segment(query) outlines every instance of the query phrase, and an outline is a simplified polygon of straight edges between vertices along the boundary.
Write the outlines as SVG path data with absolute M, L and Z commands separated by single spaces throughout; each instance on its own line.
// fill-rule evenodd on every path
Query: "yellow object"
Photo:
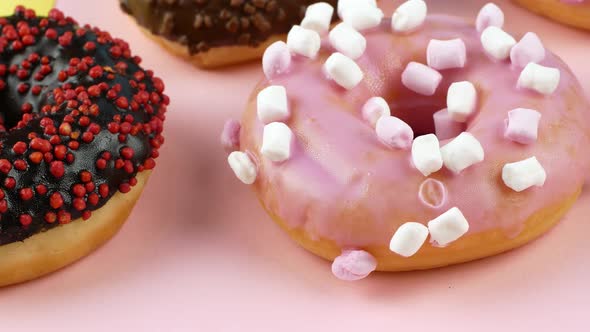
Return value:
M 28 8 L 34 9 L 37 15 L 46 16 L 51 8 L 53 8 L 56 0 L 0 0 L 0 16 L 8 16 L 14 13 L 14 8 L 18 5 L 22 5 Z

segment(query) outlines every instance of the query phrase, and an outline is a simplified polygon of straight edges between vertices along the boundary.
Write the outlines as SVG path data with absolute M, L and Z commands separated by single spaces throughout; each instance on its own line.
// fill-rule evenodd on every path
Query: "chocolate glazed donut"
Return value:
M 199 66 L 209 68 L 232 64 L 259 58 L 267 46 L 278 39 L 282 39 L 293 25 L 301 23 L 307 6 L 317 2 L 317 0 L 120 0 L 122 9 L 134 18 L 147 34 L 172 52 L 185 58 Z M 338 0 L 324 0 L 335 7 Z
M 88 26 L 80 27 L 73 19 L 54 9 L 47 18 L 36 17 L 34 11 L 18 7 L 14 15 L 0 19 L 0 111 L 2 116 L 0 130 L 0 285 L 27 280 L 70 263 L 63 260 L 36 272 L 34 266 L 26 268 L 24 275 L 7 277 L 11 262 L 6 256 L 18 255 L 19 245 L 34 241 L 35 235 L 49 235 L 79 218 L 84 219 L 83 223 L 95 223 L 92 213 L 124 193 L 130 192 L 140 181 L 140 187 L 153 167 L 161 144 L 164 115 L 169 98 L 162 94 L 165 86 L 161 80 L 139 66 L 141 58 L 132 56 L 127 43 L 111 37 L 109 33 Z M 46 249 L 58 251 L 62 247 Z

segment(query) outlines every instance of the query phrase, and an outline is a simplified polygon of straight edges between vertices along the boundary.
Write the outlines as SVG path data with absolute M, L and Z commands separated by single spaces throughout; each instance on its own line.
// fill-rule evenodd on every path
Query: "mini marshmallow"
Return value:
M 475 112 L 477 101 L 477 92 L 473 84 L 467 81 L 457 82 L 450 85 L 447 94 L 447 109 L 450 116 L 453 120 L 460 122 L 466 122 L 471 115 Z
M 522 70 L 517 83 L 517 88 L 527 88 L 538 92 L 545 95 L 551 95 L 557 88 L 560 81 L 560 71 L 556 68 L 547 67 L 534 63 L 530 63 Z
M 363 6 L 368 5 L 373 7 L 377 7 L 377 3 L 376 0 L 339 0 L 337 6 L 337 10 L 338 16 L 342 19 L 344 11 L 350 9 L 354 10 L 356 8 L 360 6 Z
M 245 184 L 249 185 L 254 183 L 257 177 L 257 169 L 256 165 L 252 162 L 251 158 L 246 153 L 239 151 L 234 151 L 228 156 L 227 160 L 230 167 L 233 171 L 238 179 Z
M 260 121 L 266 124 L 268 123 L 284 121 L 289 118 L 290 113 L 289 112 L 287 95 L 286 90 L 283 86 L 275 85 L 271 85 L 260 91 L 257 96 L 257 114 Z
M 341 53 L 335 52 L 327 59 L 324 65 L 324 69 L 329 78 L 335 81 L 339 85 L 348 90 L 352 89 L 360 83 L 364 75 L 362 71 L 355 61 L 346 56 Z
M 334 8 L 329 4 L 325 2 L 319 2 L 308 6 L 306 10 L 305 16 L 301 23 L 301 27 L 308 29 L 313 30 L 320 34 L 328 31 L 329 29 L 332 18 L 334 12 Z
M 268 46 L 263 55 L 262 62 L 263 71 L 267 79 L 270 79 L 286 72 L 291 64 L 291 54 L 287 45 L 287 44 L 282 41 L 278 41 Z
M 484 160 L 484 151 L 482 146 L 478 140 L 471 134 L 467 132 L 464 132 L 441 148 L 442 157 L 445 167 L 455 173 L 459 173 L 470 166 Z
M 406 123 L 397 117 L 389 116 L 383 116 L 376 122 L 376 133 L 381 142 L 392 148 L 405 149 L 409 149 L 412 145 L 414 134 L 412 128 Z
M 226 152 L 230 153 L 239 149 L 240 144 L 240 140 L 241 124 L 237 120 L 231 119 L 225 122 L 220 138 L 223 147 Z
M 481 9 L 476 19 L 476 27 L 477 31 L 481 33 L 483 31 L 487 28 L 491 26 L 502 28 L 504 24 L 504 14 L 498 6 L 493 3 L 488 3 Z
M 428 12 L 426 3 L 422 0 L 409 0 L 399 6 L 393 14 L 391 21 L 391 27 L 394 32 L 408 32 L 416 29 L 423 24 L 427 16 L 427 12 Z
M 427 135 L 419 136 L 414 139 L 411 152 L 412 152 L 412 160 L 414 165 L 424 176 L 428 176 L 442 168 L 443 164 L 438 138 L 433 134 L 429 134 Z
M 373 127 L 375 127 L 377 122 L 380 118 L 384 116 L 388 116 L 391 114 L 389 106 L 387 102 L 381 97 L 372 97 L 363 105 L 362 112 L 363 119 L 369 123 Z
M 340 23 L 329 32 L 329 40 L 333 48 L 354 60 L 360 57 L 365 52 L 366 46 L 366 40 L 363 35 L 345 23 Z
M 443 109 L 433 114 L 433 118 L 434 122 L 436 136 L 441 140 L 449 139 L 457 136 L 465 130 L 465 124 L 460 122 L 454 121 L 449 114 L 447 109 Z
M 436 218 L 428 222 L 428 229 L 430 233 L 432 241 L 435 241 L 437 245 L 444 246 L 458 239 L 466 233 L 469 229 L 469 224 L 468 222 L 462 213 L 456 206 Z
M 440 70 L 456 68 L 464 68 L 466 61 L 466 47 L 462 39 L 442 40 L 431 39 L 427 48 L 427 62 L 430 67 L 437 70 Z
M 490 26 L 484 30 L 482 34 L 480 39 L 484 49 L 488 55 L 497 60 L 502 60 L 507 59 L 510 55 L 511 50 L 514 45 L 516 45 L 516 40 L 510 35 L 501 29 L 495 26 Z
M 287 38 L 287 45 L 290 51 L 297 54 L 310 58 L 314 58 L 317 54 L 321 46 L 321 39 L 319 35 L 316 31 L 310 30 L 297 25 L 294 25 L 289 32 Z
M 379 25 L 384 15 L 382 11 L 377 7 L 369 5 L 362 5 L 354 8 L 355 9 L 351 8 L 342 12 L 342 21 L 357 30 L 361 30 L 373 28 Z
M 442 75 L 437 71 L 425 65 L 415 62 L 409 62 L 402 74 L 402 82 L 405 87 L 419 94 L 429 96 L 433 96 L 442 79 Z
M 538 36 L 534 33 L 528 31 L 521 39 L 512 49 L 510 54 L 511 62 L 515 65 L 519 67 L 524 67 L 531 62 L 538 63 L 545 59 L 546 53 L 545 49 L 541 41 Z
M 533 186 L 537 186 L 539 187 L 543 186 L 546 180 L 546 172 L 535 156 L 521 161 L 505 164 L 502 171 L 502 179 L 505 185 L 517 192 L 523 191 Z
M 363 279 L 376 269 L 377 265 L 377 260 L 368 252 L 361 250 L 344 250 L 341 255 L 335 258 L 332 264 L 331 269 L 334 276 L 341 280 L 352 281 Z
M 263 139 L 262 146 L 260 151 L 263 156 L 274 162 L 281 162 L 290 158 L 291 149 L 292 133 L 291 129 L 283 123 L 279 122 L 273 122 L 265 125 L 263 132 Z
M 506 121 L 505 137 L 513 141 L 523 144 L 531 144 L 537 140 L 538 132 L 538 127 L 541 116 L 541 114 L 534 110 L 521 108 L 517 108 L 508 112 L 508 118 Z
M 406 222 L 397 229 L 390 242 L 390 250 L 404 257 L 408 257 L 412 256 L 422 247 L 428 236 L 429 232 L 427 227 L 422 224 L 415 222 Z

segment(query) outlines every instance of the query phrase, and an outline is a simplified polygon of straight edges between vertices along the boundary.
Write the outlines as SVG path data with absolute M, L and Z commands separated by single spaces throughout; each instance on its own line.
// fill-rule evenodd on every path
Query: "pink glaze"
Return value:
M 430 208 L 437 209 L 441 208 L 445 203 L 447 194 L 447 190 L 442 182 L 432 178 L 428 178 L 420 184 L 418 195 L 421 203 L 425 206 Z
M 538 63 L 542 61 L 545 57 L 546 52 L 544 47 L 541 41 L 538 36 L 534 33 L 528 31 L 522 38 L 512 49 L 510 54 L 511 62 L 516 66 L 524 68 L 528 63 L 533 62 Z
M 293 131 L 295 138 L 290 161 L 277 165 L 260 155 L 263 125 L 256 117 L 256 98 L 251 99 L 242 120 L 241 150 L 251 152 L 259 161 L 259 177 L 254 186 L 261 201 L 267 209 L 280 218 L 291 228 L 304 230 L 311 238 L 331 240 L 342 248 L 365 248 L 369 246 L 388 246 L 393 231 L 407 221 L 418 221 L 425 223 L 455 205 L 461 210 L 470 224 L 468 235 L 495 229 L 503 230 L 508 236 L 516 236 L 531 214 L 572 194 L 580 188 L 590 165 L 587 148 L 590 144 L 590 106 L 579 83 L 571 71 L 557 56 L 549 52 L 540 64 L 561 69 L 561 80 L 555 93 L 549 96 L 515 89 L 521 69 L 513 67 L 509 62 L 493 62 L 485 55 L 475 28 L 461 20 L 445 16 L 431 15 L 420 29 L 410 35 L 392 34 L 388 20 L 366 34 L 367 50 L 356 62 L 365 73 L 363 81 L 351 91 L 341 90 L 322 76 L 322 64 L 331 52 L 323 48 L 316 60 L 294 59 L 289 74 L 260 82 L 254 93 L 271 84 L 285 85 L 293 104 L 292 116 L 286 123 Z M 420 186 L 425 180 L 424 176 L 410 165 L 410 151 L 389 148 L 381 143 L 374 130 L 362 117 L 362 106 L 372 96 L 382 96 L 388 101 L 392 114 L 409 124 L 417 135 L 434 132 L 433 114 L 446 106 L 447 89 L 451 83 L 465 80 L 473 82 L 480 95 L 477 114 L 466 123 L 466 130 L 477 138 L 485 150 L 485 160 L 456 175 L 445 169 L 430 175 L 446 188 L 444 201 L 438 209 L 433 209 L 419 199 Z M 447 70 L 434 95 L 429 97 L 417 94 L 402 85 L 402 73 L 410 61 L 426 63 L 426 47 L 431 39 L 462 38 L 467 50 L 466 68 Z M 503 185 L 501 178 L 502 165 L 521 160 L 535 155 L 548 173 L 545 186 L 517 193 Z M 529 145 L 520 145 L 504 138 L 504 122 L 508 111 L 516 108 L 529 108 L 538 110 L 543 114 L 537 142 Z M 449 141 L 441 140 L 441 147 Z
M 347 281 L 353 281 L 363 279 L 376 269 L 377 263 L 376 259 L 372 255 L 365 251 L 359 250 L 344 250 L 341 255 L 335 258 L 332 265 L 332 273 L 339 279 Z
M 240 123 L 236 120 L 230 118 L 224 125 L 220 138 L 222 146 L 227 153 L 231 153 L 231 152 L 239 150 L 240 144 L 240 135 L 241 127 Z
M 518 108 L 508 112 L 508 116 L 506 123 L 505 137 L 513 141 L 523 144 L 532 144 L 537 140 L 538 134 L 538 127 L 541 115 L 538 111 L 522 108 Z

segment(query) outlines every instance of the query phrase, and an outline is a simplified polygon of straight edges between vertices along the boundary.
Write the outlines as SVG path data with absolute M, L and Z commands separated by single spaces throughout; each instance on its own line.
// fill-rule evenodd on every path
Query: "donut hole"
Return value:
M 440 102 L 440 103 L 430 97 L 425 97 L 423 98 L 395 99 L 389 101 L 392 116 L 399 118 L 405 122 L 412 128 L 415 137 L 435 133 L 435 128 L 433 116 L 436 112 L 446 107 L 444 101 Z

